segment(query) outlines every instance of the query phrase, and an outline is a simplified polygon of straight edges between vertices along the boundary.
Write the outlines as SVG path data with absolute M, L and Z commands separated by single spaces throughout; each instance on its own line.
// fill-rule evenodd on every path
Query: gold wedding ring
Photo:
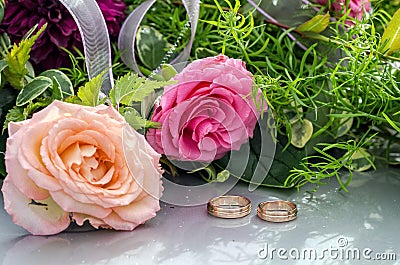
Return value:
M 246 216 L 250 213 L 251 209 L 251 203 L 249 199 L 245 197 L 241 196 L 231 195 L 222 196 L 216 197 L 210 200 L 207 205 L 207 209 L 208 213 L 216 217 L 223 218 L 238 218 Z
M 273 222 L 287 222 L 296 219 L 297 215 L 297 207 L 295 203 L 287 201 L 277 200 L 279 201 L 269 201 L 263 202 L 258 205 L 257 212 L 258 216 L 262 219 L 266 221 Z

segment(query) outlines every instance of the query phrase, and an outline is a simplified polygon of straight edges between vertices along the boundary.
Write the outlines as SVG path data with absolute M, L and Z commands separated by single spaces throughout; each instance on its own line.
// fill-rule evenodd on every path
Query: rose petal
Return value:
M 141 198 L 139 198 L 133 203 L 129 205 L 120 207 L 116 207 L 113 209 L 118 216 L 124 220 L 137 224 L 141 224 L 150 219 L 154 217 L 156 212 L 160 210 L 159 201 L 156 199 L 146 194 L 142 194 Z M 103 220 L 110 225 L 110 221 L 116 216 L 112 215 Z
M 140 223 L 133 223 L 123 219 L 117 214 L 114 212 L 110 214 L 110 215 L 103 219 L 103 220 L 106 224 L 114 229 L 119 230 L 131 231 L 132 230 L 137 227 Z
M 16 122 L 10 122 L 8 125 L 8 132 L 10 138 L 13 135 L 21 128 L 30 121 L 28 120 L 24 120 L 26 121 Z
M 3 184 L 2 190 L 4 199 L 5 210 L 9 213 L 12 218 L 14 223 L 23 227 L 34 235 L 50 235 L 58 233 L 66 229 L 70 223 L 69 213 L 62 210 L 50 197 L 44 200 L 36 201 L 38 203 L 45 204 L 43 205 L 38 205 L 32 204 L 32 200 L 21 193 L 12 183 L 9 178 L 6 178 Z
M 72 218 L 76 223 L 76 224 L 81 226 L 83 225 L 85 221 L 89 221 L 89 222 L 93 227 L 97 229 L 100 228 L 112 228 L 112 227 L 106 224 L 103 220 L 96 218 L 95 218 L 92 216 L 79 213 L 73 213 Z
M 93 216 L 99 218 L 103 218 L 110 214 L 112 211 L 111 209 L 107 209 L 101 206 L 102 205 L 88 204 L 82 203 L 73 199 L 62 191 L 58 191 L 54 192 L 50 192 L 51 196 L 58 205 L 63 209 L 68 212 L 77 212 Z
M 5 157 L 5 163 L 8 174 L 8 180 L 12 182 L 17 186 L 18 190 L 27 196 L 36 200 L 46 199 L 49 195 L 48 191 L 37 186 L 28 175 L 28 171 L 23 168 L 18 157 L 18 148 L 22 145 L 21 140 L 21 135 L 15 134 L 7 139 L 7 147 Z

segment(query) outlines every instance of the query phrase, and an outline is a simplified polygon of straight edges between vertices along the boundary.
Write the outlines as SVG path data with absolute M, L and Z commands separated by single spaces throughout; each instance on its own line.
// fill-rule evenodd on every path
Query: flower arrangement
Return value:
M 6 209 L 15 223 L 36 235 L 47 235 L 62 232 L 73 222 L 79 225 L 87 223 L 96 228 L 131 230 L 156 215 L 161 196 L 172 192 L 161 180 L 164 173 L 164 183 L 184 172 L 185 177 L 223 185 L 241 180 L 256 186 L 287 188 L 300 187 L 308 183 L 320 186 L 335 176 L 344 190 L 352 177 L 352 172 L 372 169 L 383 162 L 390 165 L 398 164 L 400 122 L 398 51 L 400 47 L 398 25 L 400 14 L 395 3 L 388 1 L 298 1 L 306 19 L 294 25 L 284 25 L 262 3 L 258 5 L 252 1 L 157 1 L 85 1 L 77 2 L 95 4 L 104 16 L 104 30 L 85 39 L 80 13 L 92 11 L 70 5 L 69 1 L 4 1 L 1 5 L 3 12 L 1 46 L 1 119 L 4 125 L 2 138 L 4 158 L 0 171 L 4 178 L 2 189 Z M 93 68 L 110 63 L 101 73 L 91 76 Z M 95 39 L 105 32 L 111 39 Z M 350 172 L 350 178 L 341 178 L 345 171 Z M 97 43 L 108 44 L 106 48 L 97 48 Z

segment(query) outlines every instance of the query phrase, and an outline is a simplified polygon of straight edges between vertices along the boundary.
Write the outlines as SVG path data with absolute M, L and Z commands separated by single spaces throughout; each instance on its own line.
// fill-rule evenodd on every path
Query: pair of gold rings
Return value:
M 238 218 L 247 216 L 251 211 L 251 203 L 249 199 L 243 196 L 231 195 L 222 196 L 216 197 L 210 200 L 207 205 L 207 209 L 208 213 L 216 217 L 223 218 Z M 266 201 L 259 204 L 257 209 L 257 213 L 258 217 L 266 221 L 273 222 L 287 222 L 296 219 L 297 215 L 297 207 L 295 203 L 288 201 L 279 200 L 275 201 Z

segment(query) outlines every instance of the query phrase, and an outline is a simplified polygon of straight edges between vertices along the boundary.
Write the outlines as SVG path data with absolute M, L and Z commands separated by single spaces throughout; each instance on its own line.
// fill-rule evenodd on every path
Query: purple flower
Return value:
M 41 27 L 47 22 L 48 26 L 44 33 L 39 37 L 32 49 L 31 56 L 31 61 L 37 70 L 43 70 L 47 69 L 72 66 L 68 54 L 61 50 L 61 46 L 73 52 L 73 46 L 83 51 L 82 40 L 77 25 L 68 11 L 59 1 L 53 0 L 6 0 L 5 13 L 4 18 L 0 27 L 0 31 L 8 33 L 12 41 L 18 43 L 22 38 L 31 28 L 37 24 Z M 123 0 L 96 0 L 105 18 L 110 36 L 115 38 L 118 34 L 122 23 L 126 16 L 125 12 L 126 6 Z

